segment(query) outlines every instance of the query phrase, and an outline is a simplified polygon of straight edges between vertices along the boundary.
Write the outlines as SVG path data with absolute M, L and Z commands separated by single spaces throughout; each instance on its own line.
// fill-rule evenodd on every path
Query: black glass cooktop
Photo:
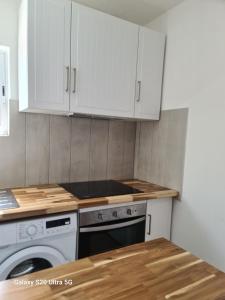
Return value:
M 129 186 L 113 180 L 106 180 L 104 181 L 98 181 L 80 182 L 61 184 L 59 185 L 61 186 L 66 190 L 81 200 L 84 199 L 96 198 L 103 197 L 120 195 L 133 194 L 142 193 L 142 191 L 133 188 Z

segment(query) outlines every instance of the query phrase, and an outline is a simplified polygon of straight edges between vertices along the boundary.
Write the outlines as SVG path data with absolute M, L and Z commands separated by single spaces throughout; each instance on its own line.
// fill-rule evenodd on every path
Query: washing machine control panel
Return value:
M 24 221 L 17 223 L 17 242 L 21 242 L 33 240 L 52 236 L 61 234 L 75 230 L 76 224 L 74 215 L 68 215 L 60 215 L 54 217 L 54 216 L 42 219 L 36 219 L 25 221 Z
M 35 238 L 40 238 L 44 236 L 44 224 L 42 220 L 38 221 L 32 221 L 22 222 L 18 224 L 17 236 L 18 240 L 31 240 Z

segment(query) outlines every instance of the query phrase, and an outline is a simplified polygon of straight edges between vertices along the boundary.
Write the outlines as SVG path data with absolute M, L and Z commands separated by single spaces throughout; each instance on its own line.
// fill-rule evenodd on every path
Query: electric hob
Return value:
M 131 194 L 143 193 L 143 192 L 139 190 L 114 180 L 105 180 L 103 181 L 97 181 L 79 182 L 60 184 L 60 186 L 81 200 L 93 198 L 98 198 L 102 197 L 113 196 Z

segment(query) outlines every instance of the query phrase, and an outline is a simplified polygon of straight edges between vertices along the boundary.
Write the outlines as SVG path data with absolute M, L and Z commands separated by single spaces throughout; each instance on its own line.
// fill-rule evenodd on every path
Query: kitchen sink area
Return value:
M 0 210 L 5 210 L 17 208 L 19 207 L 18 203 L 15 198 L 12 192 L 8 189 L 2 189 L 4 190 L 0 190 Z

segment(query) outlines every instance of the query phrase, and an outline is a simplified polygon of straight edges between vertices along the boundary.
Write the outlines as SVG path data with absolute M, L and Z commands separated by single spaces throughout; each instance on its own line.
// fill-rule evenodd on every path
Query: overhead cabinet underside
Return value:
M 107 117 L 138 119 L 150 119 L 155 120 L 159 119 L 164 52 L 165 36 L 148 29 L 89 8 L 66 0 L 22 0 L 20 12 L 19 58 L 19 87 L 20 111 L 50 113 L 67 115 L 74 113 Z

